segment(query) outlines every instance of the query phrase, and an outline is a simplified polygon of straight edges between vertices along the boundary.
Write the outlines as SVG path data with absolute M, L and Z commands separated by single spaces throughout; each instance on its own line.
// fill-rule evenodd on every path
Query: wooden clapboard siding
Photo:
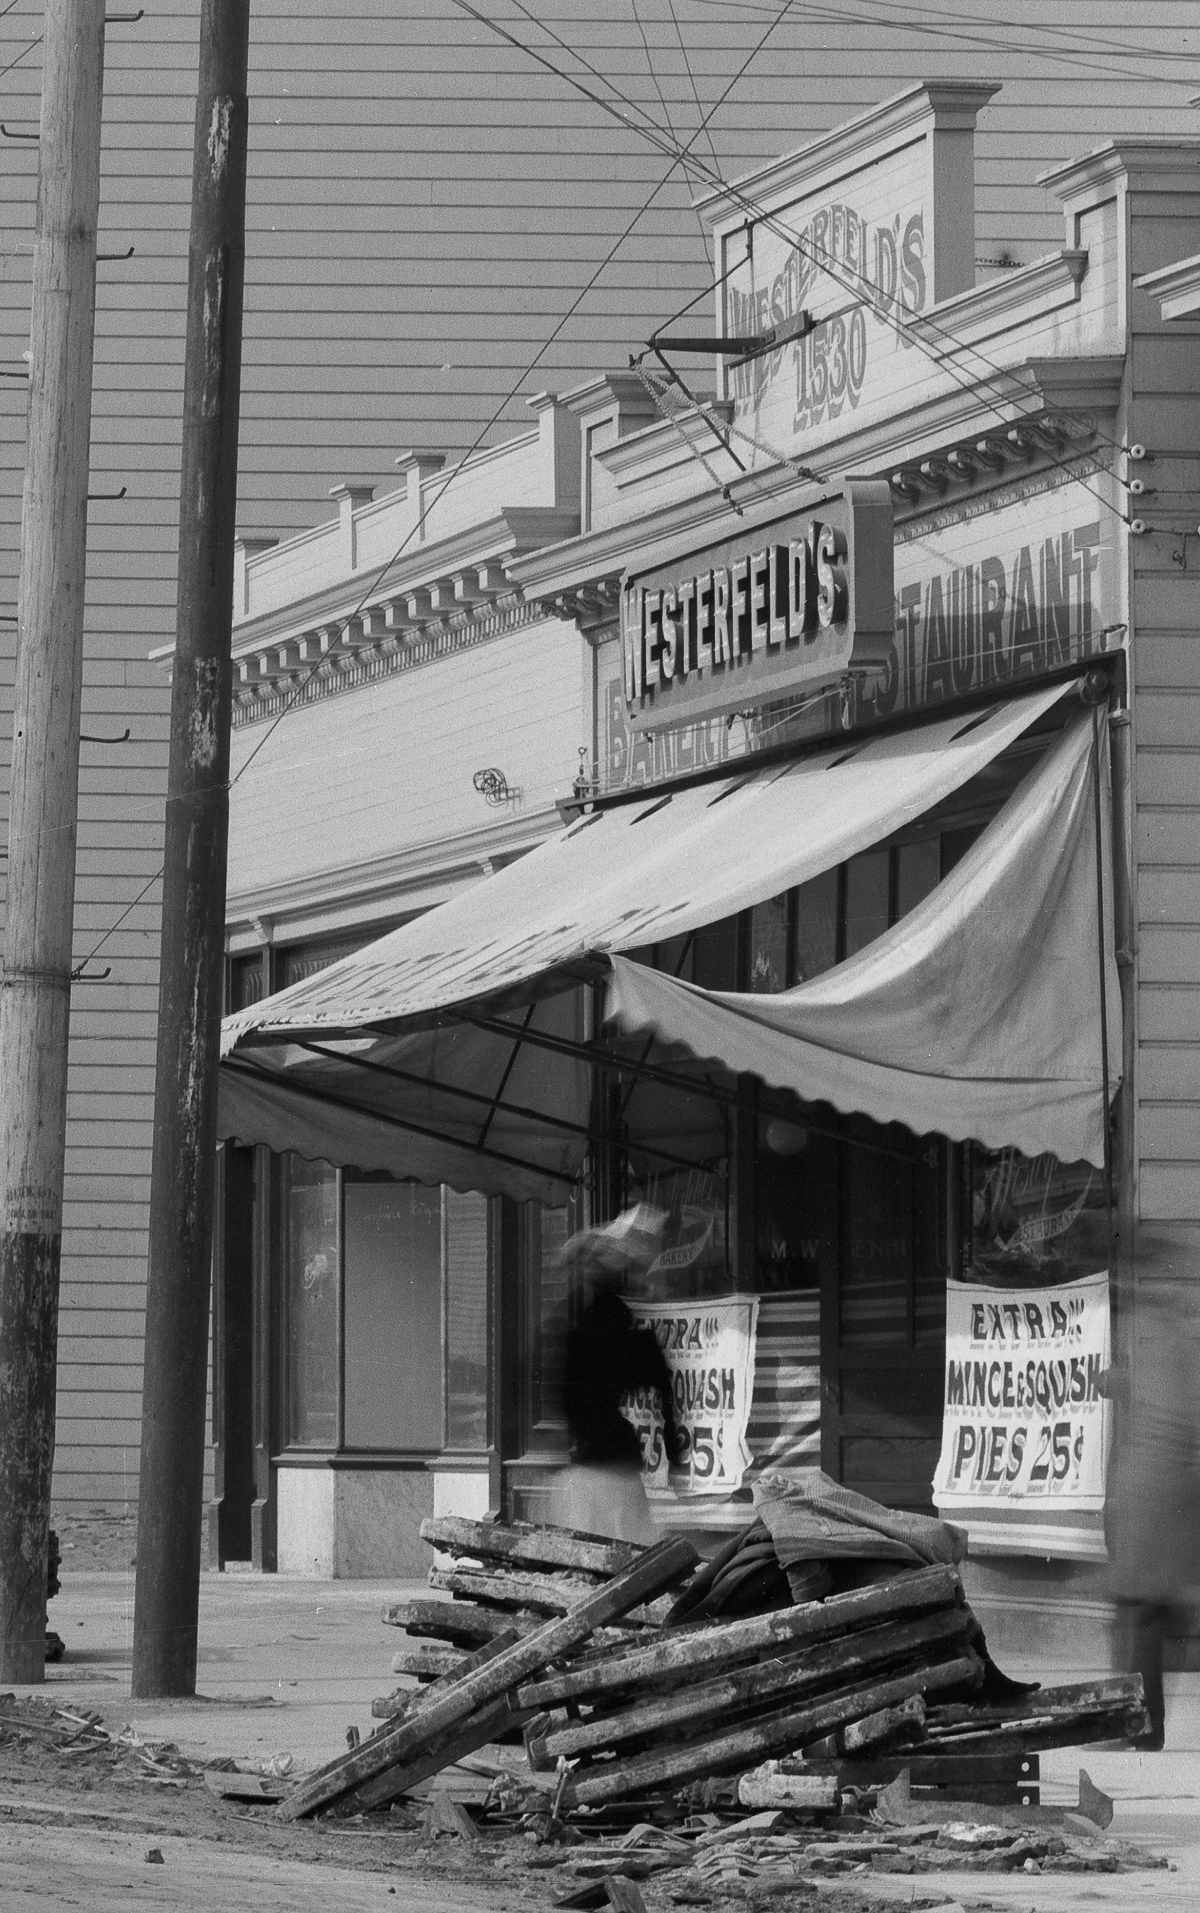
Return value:
M 1156 495 L 1146 500 L 1146 520 L 1169 523 L 1170 533 L 1130 540 L 1134 743 L 1136 751 L 1134 849 L 1137 890 L 1137 1024 L 1136 1147 L 1139 1212 L 1155 1222 L 1200 1219 L 1200 591 L 1198 519 L 1200 512 L 1200 437 L 1195 430 L 1194 407 L 1179 407 L 1176 394 L 1200 390 L 1200 323 L 1161 322 L 1157 300 L 1134 293 L 1128 439 L 1146 443 L 1155 459 L 1139 468 Z M 1150 271 L 1195 250 L 1195 197 L 1184 205 L 1147 193 L 1133 195 L 1134 274 Z
M 512 387 L 566 386 L 625 356 L 706 283 L 706 254 L 679 170 L 531 375 L 528 363 L 666 167 L 660 156 L 440 0 L 255 0 L 240 511 L 246 527 L 288 532 L 328 515 L 326 486 L 351 472 L 387 479 L 395 453 L 413 443 L 461 451 Z M 160 851 L 167 692 L 145 655 L 172 635 L 189 169 L 198 10 L 194 0 L 148 0 L 144 20 L 107 36 L 102 249 L 137 248 L 133 260 L 100 266 L 92 488 L 129 496 L 92 505 L 84 728 L 110 734 L 132 725 L 129 749 L 84 749 L 76 948 L 82 957 L 156 873 Z M 1061 223 L 1034 176 L 1113 131 L 1190 132 L 1194 10 L 1179 0 L 1149 0 L 1132 14 L 1117 0 L 1084 0 L 1060 18 L 1037 0 L 1010 0 L 999 28 L 982 0 L 962 0 L 957 26 L 869 5 L 844 22 L 794 9 L 711 127 L 721 171 L 737 175 L 926 75 L 990 75 L 1007 82 L 1001 101 L 983 114 L 977 141 L 979 253 L 1028 259 L 1061 241 Z M 102 1257 L 78 1248 L 73 1200 L 64 1251 L 64 1327 L 77 1270 L 141 1293 L 146 1186 L 152 1107 L 143 1061 L 153 1037 L 157 973 L 157 887 L 100 951 L 111 977 L 76 987 L 72 1028 L 108 1117 L 71 1115 L 68 1184 L 130 1221 Z M 6 142 L 0 149 L 0 366 L 17 367 L 27 338 L 35 148 Z M 658 118 L 662 112 L 635 21 L 623 0 L 559 0 L 539 17 Z M 129 1489 L 128 1452 L 105 1431 L 136 1416 L 136 1379 L 112 1386 L 113 1418 L 75 1416 L 65 1367 L 57 1483 L 62 1497 L 114 1501 Z M 699 96 L 712 104 L 763 31 L 772 7 L 676 0 Z M 15 598 L 24 397 L 17 381 L 0 381 L 0 611 Z M 655 0 L 640 12 L 673 127 L 690 137 L 698 116 L 670 10 Z M 10 126 L 35 126 L 40 78 L 37 47 L 0 79 L 0 114 Z M 0 805 L 6 807 L 13 627 L 0 625 Z M 40 30 L 36 0 L 0 20 L 0 67 Z M 1037 53 L 1056 31 L 1080 64 L 1040 64 Z M 1162 926 L 1200 923 L 1200 882 Z M 500 415 L 493 436 L 527 422 L 519 396 Z M 1187 423 L 1166 397 L 1163 418 Z M 514 32 L 536 32 L 513 11 Z

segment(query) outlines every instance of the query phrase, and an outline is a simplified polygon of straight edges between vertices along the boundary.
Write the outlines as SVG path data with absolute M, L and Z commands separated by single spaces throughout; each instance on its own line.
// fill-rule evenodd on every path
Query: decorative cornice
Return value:
M 790 514 L 810 509 L 823 497 L 840 489 L 843 473 L 888 477 L 899 500 L 898 519 L 943 495 L 965 496 L 1011 480 L 1015 471 L 1031 472 L 1084 454 L 1097 434 L 1097 414 L 1111 413 L 1118 401 L 1124 358 L 1032 359 L 880 422 L 810 455 L 829 465 L 829 475 L 816 484 L 785 464 L 761 469 L 731 483 L 730 490 L 741 516 L 711 486 L 651 511 L 531 554 L 511 566 L 511 577 L 527 599 L 549 606 L 567 602 L 574 591 L 604 589 L 612 601 L 622 573 Z
M 548 614 L 540 605 L 523 603 L 511 592 L 502 608 L 463 617 L 452 625 L 438 625 L 409 640 L 386 636 L 375 642 L 351 642 L 339 653 L 332 650 L 318 660 L 280 665 L 277 645 L 256 678 L 249 675 L 256 662 L 255 653 L 235 661 L 235 670 L 244 665 L 247 674 L 235 683 L 232 725 L 236 729 L 348 690 L 360 688 L 403 671 L 417 669 L 500 636 L 544 622 Z M 369 625 L 369 613 L 362 622 Z
M 1134 285 L 1159 301 L 1162 321 L 1170 321 L 1200 317 L 1200 253 L 1135 278 Z
M 235 621 L 233 636 L 235 723 L 251 721 L 278 709 L 407 668 L 530 622 L 506 571 L 513 558 L 578 531 L 579 514 L 538 507 L 512 507 L 480 525 L 420 550 L 388 571 L 387 583 L 378 571 L 364 595 L 362 576 L 351 575 L 258 617 Z M 174 645 L 152 651 L 151 660 L 171 670 Z
M 977 336 L 982 339 L 1041 318 L 1051 311 L 1078 303 L 1088 263 L 1087 250 L 1065 248 L 940 302 L 929 312 L 903 316 L 905 330 L 933 345 L 941 343 L 948 331 L 954 334 L 947 351 L 956 355 Z
M 1193 136 L 1142 137 L 1109 141 L 1083 157 L 1037 175 L 1037 183 L 1053 193 L 1066 207 L 1108 196 L 1124 180 L 1136 176 L 1143 185 L 1148 174 L 1154 177 L 1156 190 L 1190 194 L 1200 191 L 1200 138 Z
M 695 199 L 696 208 L 711 225 L 742 213 L 744 200 L 767 201 L 785 193 L 790 197 L 819 192 L 832 180 L 863 169 L 907 136 L 915 138 L 926 128 L 973 130 L 978 113 L 1000 89 L 1000 83 L 927 82 L 909 87 L 813 142 Z

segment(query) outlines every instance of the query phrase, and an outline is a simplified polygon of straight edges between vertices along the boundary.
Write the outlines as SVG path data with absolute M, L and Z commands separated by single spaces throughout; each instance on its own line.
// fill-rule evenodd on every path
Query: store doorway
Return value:
M 949 1236 L 946 1213 L 947 1145 L 937 1139 L 917 1139 L 897 1125 L 885 1129 L 863 1122 L 846 1125 L 855 1135 L 840 1144 L 830 1200 L 837 1209 L 837 1255 L 826 1260 L 822 1284 L 822 1464 L 826 1472 L 853 1489 L 889 1507 L 932 1513 L 932 1484 L 940 1448 Z

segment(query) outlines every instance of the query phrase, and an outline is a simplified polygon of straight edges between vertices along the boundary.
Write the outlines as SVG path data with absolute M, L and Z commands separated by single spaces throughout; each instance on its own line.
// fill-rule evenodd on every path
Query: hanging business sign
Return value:
M 989 1512 L 1056 1515 L 1070 1511 L 1101 1511 L 1104 1505 L 1108 1404 L 1099 1384 L 1111 1358 L 1108 1275 L 1098 1274 L 1054 1287 L 1021 1289 L 948 1281 L 946 1358 L 942 1445 L 934 1485 L 934 1503 L 950 1520 L 982 1505 Z
M 621 596 L 620 623 L 625 695 L 633 727 L 654 727 L 734 711 L 834 683 L 847 674 L 885 667 L 894 649 L 892 494 L 886 480 L 848 479 L 842 492 L 801 515 L 787 517 L 625 579 Z
M 728 1296 L 633 1305 L 637 1326 L 650 1328 L 662 1348 L 672 1379 L 675 1417 L 682 1444 L 681 1468 L 672 1479 L 662 1441 L 662 1420 L 656 1391 L 640 1390 L 625 1398 L 621 1409 L 641 1438 L 645 1486 L 650 1500 L 726 1496 L 737 1491 L 753 1458 L 746 1438 L 754 1383 L 758 1300 L 754 1297 Z

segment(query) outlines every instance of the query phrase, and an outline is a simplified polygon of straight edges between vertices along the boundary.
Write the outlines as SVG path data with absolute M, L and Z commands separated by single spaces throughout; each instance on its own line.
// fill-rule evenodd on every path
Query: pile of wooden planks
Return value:
M 953 1566 L 911 1569 L 854 1592 L 732 1620 L 662 1625 L 678 1591 L 696 1572 L 699 1556 L 678 1536 L 647 1550 L 552 1529 L 446 1519 L 425 1522 L 422 1535 L 444 1555 L 429 1577 L 443 1598 L 390 1603 L 383 1618 L 408 1634 L 394 1669 L 422 1682 L 375 1704 L 385 1721 L 371 1738 L 301 1782 L 280 1807 L 295 1819 L 335 1805 L 351 1812 L 380 1808 L 490 1743 L 524 1739 L 529 1789 L 541 1788 L 552 1818 L 631 1801 L 690 1797 L 693 1805 L 717 1805 L 714 1789 L 732 1784 L 731 1805 L 825 1813 L 845 1798 L 870 1797 L 905 1769 L 913 1788 L 944 1797 L 1033 1802 L 1037 1749 L 1140 1735 L 1146 1726 L 1140 1679 L 1112 1680 L 991 1701 L 1006 1686 L 987 1661 L 982 1636 Z
M 904 1574 L 860 1591 L 759 1616 L 676 1631 L 648 1644 L 616 1649 L 523 1684 L 516 1693 L 519 1708 L 543 1710 L 524 1730 L 529 1761 L 535 1772 L 568 1760 L 573 1769 L 563 1797 L 569 1805 L 591 1806 L 757 1765 L 769 1754 L 794 1750 L 919 1697 L 967 1694 L 983 1680 L 983 1665 L 973 1645 L 979 1633 L 954 1568 L 937 1567 Z
M 404 1641 L 392 1657 L 392 1673 L 423 1684 L 467 1671 L 471 1654 L 510 1631 L 522 1638 L 542 1627 L 547 1616 L 564 1614 L 635 1563 L 645 1550 L 635 1544 L 609 1541 L 559 1528 L 435 1516 L 422 1522 L 420 1535 L 440 1556 L 428 1573 L 430 1587 L 452 1599 L 401 1600 L 384 1605 L 383 1624 L 404 1629 Z M 664 1624 L 674 1599 L 668 1594 L 618 1617 L 620 1629 L 645 1633 Z M 373 1717 L 388 1720 L 409 1709 L 412 1688 L 402 1687 L 372 1702 Z M 589 1637 L 593 1648 L 609 1645 L 623 1636 L 609 1629 L 598 1629 Z
M 344 1800 L 357 1810 L 384 1806 L 424 1779 L 530 1718 L 518 1699 L 519 1686 L 579 1651 L 598 1630 L 626 1617 L 681 1584 L 697 1566 L 698 1554 L 687 1540 L 674 1537 L 634 1556 L 631 1563 L 608 1580 L 599 1580 L 566 1612 L 550 1617 L 522 1637 L 510 1628 L 476 1651 L 470 1667 L 432 1683 L 408 1708 L 360 1745 L 301 1781 L 278 1809 L 285 1819 L 299 1818 Z

